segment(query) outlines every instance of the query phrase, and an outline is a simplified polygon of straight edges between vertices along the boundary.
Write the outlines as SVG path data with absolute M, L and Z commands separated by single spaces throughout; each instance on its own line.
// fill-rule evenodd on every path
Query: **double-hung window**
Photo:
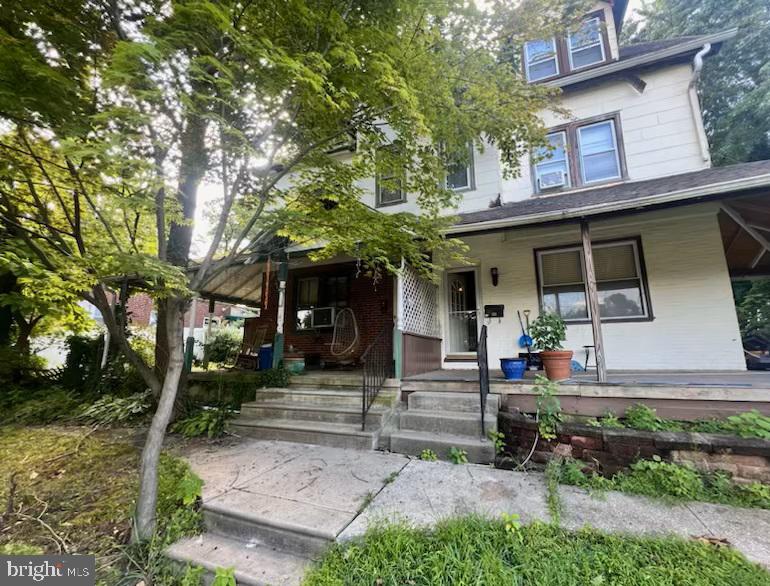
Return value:
M 602 21 L 597 16 L 584 21 L 578 31 L 568 36 L 568 47 L 570 67 L 571 70 L 576 70 L 605 61 L 605 48 L 603 44 L 602 25 Z
M 577 128 L 577 133 L 582 181 L 585 184 L 613 179 L 621 177 L 621 171 L 615 124 L 615 120 L 607 120 Z
M 378 173 L 376 181 L 376 204 L 378 207 L 402 203 L 406 201 L 406 196 L 404 191 L 403 172 L 396 167 L 395 156 L 397 153 L 397 146 L 393 145 L 388 145 L 380 149 L 378 154 L 384 168 Z
M 468 152 L 465 158 L 450 162 L 446 168 L 446 187 L 451 190 L 456 191 L 462 191 L 474 189 L 473 146 L 468 144 Z
M 337 309 L 348 306 L 348 298 L 349 280 L 347 276 L 328 276 L 324 277 L 311 277 L 301 278 L 296 281 L 295 320 L 296 331 L 308 330 L 332 326 L 335 313 Z
M 579 121 L 560 128 L 547 135 L 548 146 L 534 150 L 532 158 L 532 173 L 535 191 L 539 193 L 546 193 L 550 190 L 587 186 L 624 178 L 624 160 L 618 115 L 614 115 L 608 118 L 590 121 Z
M 550 189 L 568 187 L 570 183 L 570 173 L 569 160 L 567 154 L 567 131 L 560 131 L 547 135 L 549 147 L 539 148 L 535 154 L 535 179 L 538 191 Z
M 525 43 L 524 51 L 526 76 L 528 81 L 535 81 L 544 79 L 555 76 L 559 74 L 559 68 L 557 56 L 557 48 L 556 39 L 551 39 L 547 40 L 536 40 Z
M 650 313 L 642 267 L 641 255 L 638 240 L 625 240 L 608 243 L 596 244 L 592 246 L 601 320 L 608 321 L 623 319 L 649 319 Z M 584 321 L 590 318 L 590 311 L 587 301 L 587 290 L 582 246 L 536 251 L 537 266 L 540 288 L 541 307 L 543 311 L 557 313 L 566 321 Z

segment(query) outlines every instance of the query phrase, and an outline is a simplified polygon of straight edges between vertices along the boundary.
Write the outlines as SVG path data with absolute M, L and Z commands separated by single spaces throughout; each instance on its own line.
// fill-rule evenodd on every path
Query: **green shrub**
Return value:
M 702 477 L 697 471 L 690 467 L 662 461 L 659 456 L 653 456 L 653 460 L 641 460 L 631 465 L 629 475 L 619 474 L 616 484 L 620 490 L 652 496 L 666 495 L 689 500 L 697 500 L 704 492 L 704 483 Z
M 562 343 L 566 338 L 566 325 L 563 319 L 557 313 L 543 313 L 531 324 L 530 333 L 533 339 L 535 347 L 542 351 L 549 351 L 560 350 L 562 347 Z
M 226 421 L 234 415 L 234 412 L 226 407 L 219 407 L 217 408 L 204 408 L 198 412 L 190 416 L 175 423 L 172 428 L 173 431 L 182 435 L 187 438 L 198 437 L 205 435 L 209 438 L 213 438 L 223 436 L 225 429 Z
M 146 391 L 125 397 L 116 397 L 112 395 L 106 395 L 84 409 L 77 418 L 82 421 L 100 424 L 126 423 L 139 418 L 147 414 L 153 405 L 151 392 Z
M 228 363 L 233 362 L 240 350 L 243 338 L 243 329 L 228 327 L 221 327 L 213 332 L 211 338 L 205 345 L 208 358 L 211 362 L 220 363 Z

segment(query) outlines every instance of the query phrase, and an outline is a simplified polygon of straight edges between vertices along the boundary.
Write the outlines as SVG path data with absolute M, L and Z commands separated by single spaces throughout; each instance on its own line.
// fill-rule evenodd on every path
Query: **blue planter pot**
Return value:
M 527 360 L 523 358 L 501 358 L 500 360 L 502 372 L 507 380 L 519 380 L 523 378 L 526 368 Z

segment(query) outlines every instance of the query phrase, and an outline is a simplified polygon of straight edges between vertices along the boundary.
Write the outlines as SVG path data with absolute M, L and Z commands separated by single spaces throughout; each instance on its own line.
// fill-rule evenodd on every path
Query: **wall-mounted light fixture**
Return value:
M 491 277 L 493 286 L 497 287 L 498 283 L 499 273 L 497 267 L 492 267 L 490 270 Z

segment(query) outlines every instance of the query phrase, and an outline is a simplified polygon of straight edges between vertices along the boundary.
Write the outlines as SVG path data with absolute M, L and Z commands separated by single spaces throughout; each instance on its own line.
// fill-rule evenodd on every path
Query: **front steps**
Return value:
M 452 447 L 466 451 L 469 462 L 486 464 L 494 461 L 495 453 L 494 442 L 488 439 L 489 433 L 497 431 L 497 415 L 499 408 L 499 395 L 488 395 L 485 413 L 485 429 L 482 435 L 479 398 L 478 394 L 468 394 L 437 392 L 413 392 L 408 397 L 408 409 L 400 414 L 399 430 L 392 433 L 390 439 L 390 451 L 418 456 L 426 449 L 432 450 L 440 459 L 449 460 Z
M 294 503 L 295 523 L 274 513 L 287 505 L 274 497 L 236 490 L 204 503 L 202 507 L 206 533 L 174 543 L 165 554 L 176 562 L 201 566 L 207 571 L 207 584 L 211 581 L 219 568 L 233 568 L 238 586 L 299 586 L 305 572 L 314 559 L 330 547 L 336 537 L 333 532 L 324 529 L 324 524 L 336 522 L 341 513 L 302 503 Z
M 390 419 L 397 394 L 397 383 L 388 381 L 367 413 L 365 430 L 361 431 L 361 410 L 362 404 L 361 377 L 345 373 L 335 374 L 303 374 L 293 377 L 289 388 L 274 388 L 257 390 L 256 401 L 242 404 L 240 417 L 228 425 L 234 434 L 259 439 L 270 439 L 335 447 L 370 450 L 379 448 L 382 432 Z

